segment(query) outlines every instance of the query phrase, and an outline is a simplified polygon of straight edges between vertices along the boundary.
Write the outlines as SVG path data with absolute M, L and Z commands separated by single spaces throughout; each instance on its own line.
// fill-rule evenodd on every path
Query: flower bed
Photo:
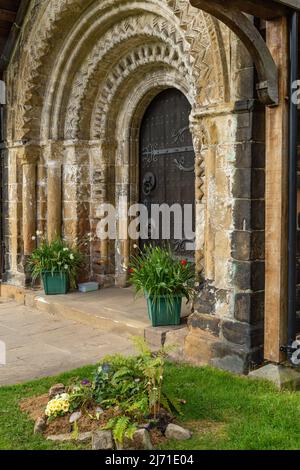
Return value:
M 132 357 L 117 355 L 105 358 L 98 367 L 92 381 L 87 380 L 79 381 L 74 378 L 69 385 L 57 384 L 50 388 L 48 397 L 43 396 L 21 403 L 21 410 L 31 413 L 35 420 L 35 431 L 43 434 L 47 439 L 60 441 L 77 440 L 81 442 L 92 442 L 93 449 L 118 449 L 127 448 L 150 449 L 159 442 L 163 441 L 168 438 L 188 439 L 192 434 L 174 424 L 175 418 L 179 414 L 183 401 L 166 394 L 163 390 L 165 355 L 163 350 L 155 354 L 151 352 L 142 339 L 137 338 L 135 342 L 139 350 L 139 355 Z

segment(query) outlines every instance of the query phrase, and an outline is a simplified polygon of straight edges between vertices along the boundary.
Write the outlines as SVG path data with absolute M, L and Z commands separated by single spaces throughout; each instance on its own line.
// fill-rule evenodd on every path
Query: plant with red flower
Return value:
M 144 247 L 143 251 L 140 251 L 131 258 L 130 269 L 131 274 L 130 279 L 131 284 L 135 286 L 137 293 L 146 294 L 149 298 L 153 298 L 154 302 L 158 302 L 161 296 L 165 297 L 168 305 L 173 305 L 173 301 L 174 297 L 184 297 L 188 300 L 193 297 L 194 291 L 195 269 L 192 263 L 187 260 L 180 260 L 174 255 L 169 247 L 162 247 L 149 245 Z

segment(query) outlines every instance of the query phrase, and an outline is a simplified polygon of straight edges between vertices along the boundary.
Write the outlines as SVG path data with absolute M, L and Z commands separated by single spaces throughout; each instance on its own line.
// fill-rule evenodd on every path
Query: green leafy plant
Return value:
M 168 305 L 172 305 L 174 297 L 184 297 L 189 301 L 193 295 L 194 291 L 195 277 L 195 270 L 193 264 L 184 259 L 182 260 L 176 258 L 168 248 L 154 247 L 149 245 L 145 247 L 143 251 L 138 249 L 138 253 L 132 257 L 130 267 L 130 281 L 135 287 L 137 294 L 141 293 L 146 294 L 157 303 L 160 296 L 166 297 Z
M 162 349 L 156 353 L 153 354 L 143 338 L 137 337 L 134 342 L 139 354 L 133 357 L 125 357 L 120 355 L 110 356 L 104 358 L 96 373 L 94 385 L 94 399 L 104 408 L 114 408 L 116 415 L 110 420 L 105 429 L 112 429 L 115 439 L 122 444 L 124 437 L 130 437 L 131 433 L 136 429 L 137 423 L 145 422 L 145 420 L 157 420 L 162 408 L 171 413 L 173 412 L 180 413 L 180 403 L 178 399 L 172 397 L 163 390 L 163 385 L 166 350 Z
M 69 396 L 70 406 L 70 413 L 78 409 L 85 409 L 94 404 L 94 387 L 91 382 L 87 380 L 83 380 L 79 385 L 76 385 L 70 388 Z
M 116 442 L 122 446 L 125 438 L 133 439 L 134 434 L 139 427 L 145 427 L 149 429 L 153 427 L 163 428 L 172 418 L 173 413 L 180 413 L 180 401 L 172 396 L 163 389 L 165 362 L 169 348 L 163 348 L 153 354 L 143 337 L 136 337 L 133 341 L 138 352 L 136 356 L 113 355 L 103 358 L 96 371 L 94 378 L 82 380 L 74 377 L 69 383 L 66 389 L 67 393 L 60 394 L 48 402 L 45 413 L 50 420 L 81 409 L 92 420 L 99 420 L 100 413 L 97 417 L 97 405 L 101 406 L 100 414 L 103 415 L 105 424 L 103 429 L 111 429 Z M 79 429 L 77 423 L 73 425 L 73 439 L 78 437 Z
M 121 415 L 123 416 L 118 416 L 111 419 L 103 429 L 111 429 L 113 433 L 114 440 L 122 446 L 124 441 L 124 438 L 133 439 L 134 434 L 138 428 L 135 424 L 131 422 L 130 418 L 127 416 Z
M 103 362 L 98 368 L 95 379 L 94 394 L 95 400 L 105 408 L 118 407 L 124 412 L 128 411 L 142 414 L 148 412 L 148 403 L 145 399 L 145 392 L 146 388 L 145 379 L 143 372 L 140 366 L 138 358 L 127 358 L 117 355 L 110 357 L 106 357 Z
M 154 355 L 144 339 L 140 337 L 135 337 L 134 342 L 135 346 L 140 353 L 140 366 L 144 376 L 147 381 L 148 405 L 149 411 L 155 420 L 162 407 L 171 413 L 174 411 L 180 415 L 181 411 L 180 401 L 163 390 L 164 373 L 166 356 L 169 350 L 173 349 L 173 345 L 168 348 L 162 348 L 156 353 Z
M 68 275 L 71 287 L 76 287 L 76 278 L 79 270 L 83 263 L 83 255 L 78 247 L 70 247 L 67 242 L 59 238 L 49 243 L 47 240 L 43 239 L 39 247 L 34 250 L 29 261 L 29 268 L 31 272 L 33 281 L 34 281 L 42 274 L 46 272 L 50 272 L 53 274 L 57 272 L 62 274 L 64 273 Z

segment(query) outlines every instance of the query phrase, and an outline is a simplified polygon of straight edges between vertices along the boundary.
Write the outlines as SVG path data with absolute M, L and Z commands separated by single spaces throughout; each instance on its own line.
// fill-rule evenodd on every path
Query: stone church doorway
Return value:
M 189 125 L 189 118 L 191 111 L 191 105 L 183 93 L 175 88 L 168 88 L 157 95 L 149 105 L 143 117 L 140 132 L 140 203 L 146 206 L 149 218 L 148 233 L 148 240 L 142 239 L 140 244 L 143 246 L 148 243 L 161 246 L 168 244 L 176 255 L 194 260 L 194 251 L 193 247 L 195 226 L 195 156 L 192 137 Z M 160 220 L 157 219 L 158 211 Z

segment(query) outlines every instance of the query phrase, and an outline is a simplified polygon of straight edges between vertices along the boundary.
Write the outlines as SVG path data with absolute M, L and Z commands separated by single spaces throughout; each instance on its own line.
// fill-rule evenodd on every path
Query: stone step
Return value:
M 6 284 L 1 284 L 0 297 L 13 299 L 22 304 L 57 317 L 72 320 L 104 331 L 111 332 L 123 336 L 144 336 L 153 349 L 159 349 L 165 342 L 167 333 L 175 332 L 179 329 L 186 328 L 186 317 L 189 313 L 189 309 L 187 305 L 183 304 L 182 323 L 181 327 L 166 327 L 152 328 L 148 318 L 146 301 L 144 297 L 136 297 L 132 288 L 123 289 L 115 287 L 101 289 L 95 292 L 84 293 L 76 292 L 72 292 L 65 295 L 46 296 L 44 292 L 30 289 L 26 289 Z
M 50 296 L 46 296 L 43 292 L 35 293 L 30 292 L 25 294 L 25 305 L 46 312 L 59 318 L 64 318 L 69 319 L 109 332 L 121 335 L 138 336 L 144 336 L 144 331 L 149 325 L 149 321 L 147 316 L 146 303 L 144 306 L 141 298 L 135 303 L 133 293 L 115 288 L 88 293 L 71 293 L 66 295 Z

